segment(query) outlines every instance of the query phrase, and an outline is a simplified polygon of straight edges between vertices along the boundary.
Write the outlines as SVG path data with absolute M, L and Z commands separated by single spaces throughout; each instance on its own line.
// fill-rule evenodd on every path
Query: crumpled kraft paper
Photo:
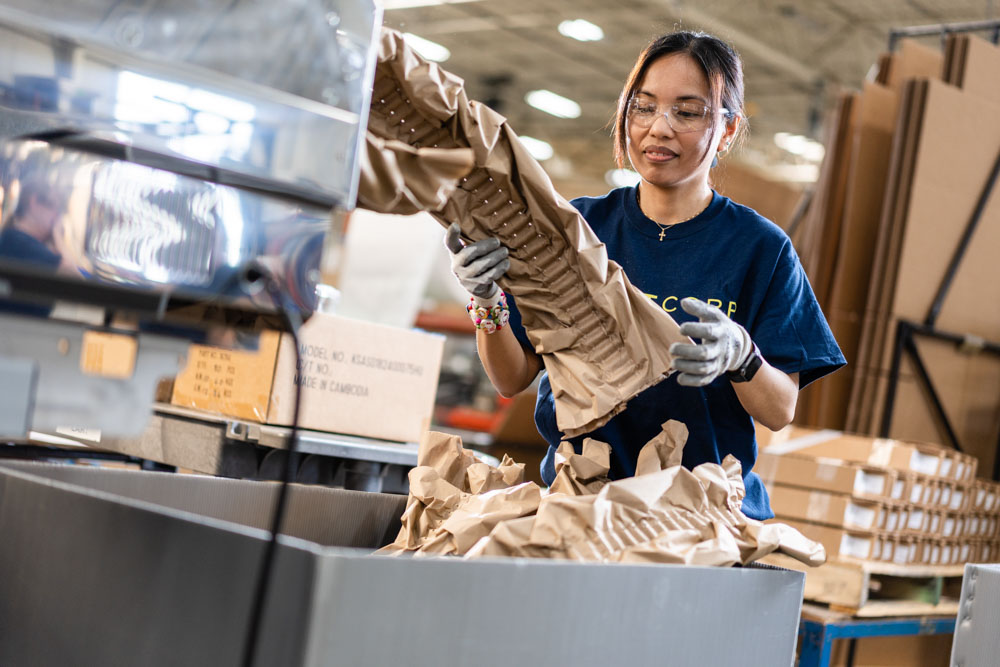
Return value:
M 390 211 L 403 215 L 442 208 L 456 188 L 458 179 L 468 173 L 474 165 L 474 155 L 470 148 L 416 148 L 399 141 L 386 141 L 367 131 L 365 149 L 360 156 L 360 173 L 358 193 L 358 205 L 371 210 Z
M 419 148 L 447 149 L 472 148 L 476 165 L 439 208 L 427 208 L 444 226 L 458 221 L 467 243 L 495 235 L 509 248 L 511 265 L 500 286 L 515 297 L 530 341 L 545 361 L 555 400 L 557 426 L 569 436 L 590 432 L 624 409 L 626 402 L 670 373 L 670 343 L 686 340 L 675 321 L 628 281 L 620 266 L 607 258 L 606 249 L 574 207 L 558 194 L 541 166 L 530 156 L 504 118 L 484 105 L 468 100 L 462 80 L 418 56 L 395 31 L 384 28 L 380 44 L 368 128 L 373 135 Z M 395 205 L 390 197 L 373 197 L 368 202 L 382 213 L 410 212 L 413 198 L 405 196 Z M 386 163 L 378 177 L 389 183 L 408 181 L 412 190 L 420 175 L 395 175 Z
M 612 482 L 607 480 L 609 446 L 589 438 L 579 455 L 566 442 L 557 456 L 557 481 L 545 495 L 531 482 L 523 483 L 523 468 L 506 457 L 500 467 L 484 474 L 473 456 L 463 449 L 457 437 L 431 433 L 421 442 L 420 465 L 410 472 L 411 493 L 398 538 L 382 553 L 454 554 L 468 557 L 497 556 L 534 557 L 603 562 L 646 562 L 720 566 L 749 563 L 778 550 L 812 566 L 824 563 L 825 549 L 789 526 L 752 520 L 739 511 L 745 494 L 739 461 L 728 455 L 721 465 L 705 463 L 690 471 L 679 464 L 687 433 L 686 426 L 671 420 L 640 452 L 641 475 Z M 479 493 L 472 491 L 472 478 L 490 478 Z

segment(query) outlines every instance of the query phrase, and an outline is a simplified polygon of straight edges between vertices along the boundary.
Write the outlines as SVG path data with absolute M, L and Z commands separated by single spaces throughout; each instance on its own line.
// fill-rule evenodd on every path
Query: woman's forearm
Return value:
M 757 421 L 773 431 L 779 430 L 791 422 L 795 412 L 798 394 L 798 373 L 787 374 L 764 362 L 751 381 L 732 384 L 744 409 Z
M 484 330 L 478 330 L 476 334 L 479 355 L 488 376 L 496 389 L 501 396 L 510 397 L 526 389 L 535 378 L 542 366 L 540 357 L 532 351 L 525 349 L 511 331 L 510 327 L 505 327 L 489 335 Z

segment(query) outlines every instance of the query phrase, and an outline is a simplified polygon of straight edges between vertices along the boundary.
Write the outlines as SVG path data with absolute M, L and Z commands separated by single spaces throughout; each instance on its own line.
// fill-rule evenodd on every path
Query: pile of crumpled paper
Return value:
M 826 562 L 825 549 L 789 526 L 778 523 L 765 523 L 746 517 L 740 510 L 745 493 L 739 461 L 728 455 L 721 465 L 706 462 L 689 471 L 680 465 L 688 428 L 673 420 L 664 424 L 662 432 L 641 449 L 634 478 L 609 481 L 610 447 L 593 439 L 586 439 L 579 455 L 567 441 L 558 448 L 556 480 L 546 492 L 534 482 L 524 482 L 524 467 L 505 456 L 499 467 L 488 466 L 463 448 L 459 437 L 429 431 L 421 443 L 418 464 L 409 474 L 410 494 L 398 538 L 378 553 L 399 554 L 409 552 L 470 557 L 491 556 L 537 557 L 602 562 L 646 562 L 717 566 L 745 565 L 777 550 L 812 566 Z

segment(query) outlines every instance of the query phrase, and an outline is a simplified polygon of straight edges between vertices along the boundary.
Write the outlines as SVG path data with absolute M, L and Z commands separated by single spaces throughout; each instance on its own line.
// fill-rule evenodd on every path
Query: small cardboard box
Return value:
M 778 520 L 795 528 L 807 537 L 822 544 L 826 550 L 829 557 L 865 560 L 872 558 L 879 534 L 873 531 L 861 531 L 824 525 L 777 516 Z
M 619 563 L 606 564 L 526 559 L 406 558 L 370 554 L 395 536 L 407 497 L 292 484 L 258 640 L 257 665 L 378 667 L 404 665 L 501 667 L 532 664 L 588 666 L 621 665 L 740 665 L 768 667 L 793 664 L 804 583 L 803 573 L 764 567 L 723 568 Z M 0 577 L 0 665 L 121 665 L 211 667 L 240 664 L 255 584 L 269 535 L 268 527 L 278 484 L 185 475 L 20 463 L 0 465 L 0 572 L 18 575 Z
M 875 530 L 885 523 L 887 508 L 885 504 L 877 501 L 854 498 L 847 495 L 805 489 L 782 485 L 774 485 L 769 488 L 771 507 L 777 516 L 810 521 L 831 526 L 862 530 Z
M 890 470 L 832 459 L 804 457 L 793 454 L 785 455 L 774 455 L 767 449 L 759 454 L 754 470 L 769 489 L 776 484 L 781 484 L 850 495 L 863 498 L 903 499 L 906 485 Z
M 764 451 L 774 455 L 794 454 L 816 458 L 830 458 L 872 466 L 888 468 L 904 472 L 920 472 L 924 473 L 933 467 L 936 474 L 940 458 L 928 456 L 921 452 L 914 446 L 901 441 L 850 434 L 833 430 L 819 430 L 795 429 L 786 441 L 769 444 Z
M 236 351 L 197 345 L 191 346 L 188 364 L 175 380 L 171 402 L 179 406 L 206 410 L 257 422 L 286 426 L 292 422 L 296 384 L 301 388 L 300 428 L 351 434 L 400 441 L 416 441 L 427 428 L 432 415 L 443 349 L 444 336 L 316 313 L 299 331 L 301 369 L 297 369 L 291 335 L 262 332 L 257 352 Z

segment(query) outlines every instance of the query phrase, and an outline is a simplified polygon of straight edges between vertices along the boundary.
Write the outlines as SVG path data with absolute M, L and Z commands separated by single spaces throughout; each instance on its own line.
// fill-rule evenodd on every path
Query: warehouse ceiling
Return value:
M 808 0 L 630 0 L 616 3 L 605 0 L 472 0 L 438 3 L 431 0 L 386 0 L 385 24 L 440 44 L 451 52 L 443 67 L 465 79 L 470 97 L 485 102 L 506 116 L 517 133 L 543 140 L 554 146 L 554 156 L 542 162 L 565 196 L 606 191 L 605 172 L 613 167 L 608 124 L 620 89 L 639 51 L 656 35 L 677 28 L 706 30 L 732 43 L 744 58 L 751 136 L 739 159 L 765 167 L 810 162 L 776 147 L 773 136 L 779 132 L 822 139 L 822 123 L 839 89 L 859 87 L 880 53 L 887 49 L 889 30 L 900 27 L 998 18 L 999 0 Z M 543 88 L 578 102 L 582 111 L 577 119 L 560 119 L 525 104 L 525 94 Z M 602 40 L 582 42 L 559 33 L 560 22 L 582 18 L 603 30 Z M 938 37 L 924 37 L 920 41 L 937 45 Z

